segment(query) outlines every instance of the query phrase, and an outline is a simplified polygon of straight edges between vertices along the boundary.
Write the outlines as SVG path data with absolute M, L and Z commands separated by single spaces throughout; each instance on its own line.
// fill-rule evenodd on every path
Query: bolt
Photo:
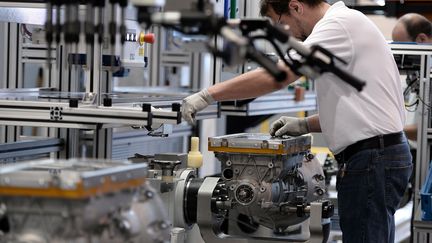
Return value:
M 314 159 L 314 155 L 312 153 L 308 153 L 306 156 L 306 160 L 308 161 L 312 161 L 310 160 Z
M 119 227 L 121 227 L 119 228 L 125 231 L 129 231 L 131 228 L 131 226 L 129 222 L 125 220 L 124 220 L 120 223 Z
M 160 228 L 162 229 L 166 229 L 170 226 L 169 225 L 167 222 L 163 221 L 160 223 Z
M 146 197 L 150 199 L 153 198 L 154 194 L 152 191 L 146 191 L 145 194 Z

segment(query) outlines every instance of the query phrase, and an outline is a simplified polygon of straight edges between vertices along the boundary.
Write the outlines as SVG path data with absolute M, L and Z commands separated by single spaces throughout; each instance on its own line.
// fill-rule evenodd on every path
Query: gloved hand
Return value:
M 299 136 L 304 134 L 309 133 L 309 129 L 308 124 L 306 118 L 299 118 L 283 116 L 271 124 L 270 133 L 270 135 L 279 137 L 280 136 L 284 135 L 295 136 Z
M 189 96 L 184 99 L 183 100 L 181 110 L 183 119 L 187 121 L 189 124 L 193 124 L 195 121 L 195 113 L 202 110 L 215 101 L 211 95 L 209 93 L 207 89 L 203 89 L 203 90 L 199 92 Z

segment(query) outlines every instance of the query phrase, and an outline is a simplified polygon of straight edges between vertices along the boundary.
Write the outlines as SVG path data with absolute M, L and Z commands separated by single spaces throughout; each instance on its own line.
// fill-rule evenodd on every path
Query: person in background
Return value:
M 399 18 L 397 23 L 393 29 L 392 33 L 392 37 L 393 41 L 398 42 L 405 42 L 428 43 L 432 43 L 432 25 L 430 21 L 422 15 L 414 13 L 408 13 Z
M 368 83 L 361 93 L 329 72 L 315 79 L 318 107 L 318 114 L 305 118 L 282 117 L 271 125 L 270 134 L 274 136 L 297 136 L 311 132 L 322 132 L 331 151 L 335 154 L 341 166 L 337 180 L 338 198 L 338 210 L 344 243 L 366 242 L 377 243 L 394 242 L 395 227 L 394 214 L 406 189 L 412 169 L 411 156 L 405 135 L 402 131 L 405 120 L 404 103 L 398 70 L 392 54 L 384 37 L 375 25 L 363 13 L 349 8 L 341 1 L 331 5 L 324 0 L 261 0 L 261 15 L 269 17 L 273 22 L 289 26 L 292 35 L 304 42 L 305 46 L 320 45 L 346 61 L 348 65 L 344 69 Z M 263 69 L 254 70 L 217 84 L 185 98 L 182 104 L 182 117 L 191 124 L 194 120 L 194 114 L 215 101 L 254 98 L 281 89 L 300 78 L 281 62 L 278 66 L 287 72 L 287 79 L 279 84 Z

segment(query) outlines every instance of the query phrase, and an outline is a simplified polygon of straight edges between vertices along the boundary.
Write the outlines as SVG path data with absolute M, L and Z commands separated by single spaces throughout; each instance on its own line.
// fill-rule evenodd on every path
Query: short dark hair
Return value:
M 266 16 L 270 8 L 271 7 L 275 12 L 275 13 L 279 15 L 284 14 L 290 15 L 289 9 L 288 6 L 291 0 L 261 0 L 260 7 L 260 15 L 262 16 Z M 299 1 L 304 3 L 311 7 L 314 7 L 324 2 L 327 2 L 324 0 L 299 0 Z
M 415 41 L 418 35 L 422 33 L 426 34 L 428 37 L 432 37 L 432 23 L 427 19 L 423 16 L 416 14 L 407 14 L 400 19 L 403 24 L 405 27 L 408 34 L 412 41 Z

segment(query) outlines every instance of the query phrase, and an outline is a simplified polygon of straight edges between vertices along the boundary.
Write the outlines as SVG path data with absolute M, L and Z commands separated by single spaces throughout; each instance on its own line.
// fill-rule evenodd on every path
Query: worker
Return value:
M 432 43 L 432 25 L 430 21 L 422 15 L 414 13 L 408 13 L 399 18 L 397 23 L 393 29 L 392 33 L 392 37 L 393 41 L 400 42 L 405 42 L 428 43 Z
M 398 69 L 385 39 L 375 25 L 364 15 L 358 11 L 347 8 L 342 1 L 330 5 L 324 0 L 261 0 L 261 14 L 270 18 L 276 23 L 288 25 L 292 35 L 303 41 L 305 45 L 310 46 L 318 44 L 348 62 L 347 71 L 367 82 L 363 91 L 359 92 L 332 74 L 326 73 L 317 78 L 315 83 L 318 105 L 318 114 L 304 118 L 282 117 L 271 125 L 270 134 L 275 136 L 290 135 L 300 135 L 312 132 L 322 132 L 331 151 L 335 154 L 341 166 L 337 179 L 338 201 L 338 210 L 344 243 L 367 242 L 394 242 L 394 214 L 405 190 L 412 170 L 411 156 L 405 136 L 402 131 L 405 120 L 404 104 Z M 252 98 L 278 90 L 285 87 L 300 77 L 280 62 L 279 66 L 287 72 L 287 79 L 281 83 L 276 82 L 264 69 L 254 70 L 217 84 L 185 98 L 182 105 L 182 117 L 189 122 L 193 122 L 194 114 L 216 101 Z

